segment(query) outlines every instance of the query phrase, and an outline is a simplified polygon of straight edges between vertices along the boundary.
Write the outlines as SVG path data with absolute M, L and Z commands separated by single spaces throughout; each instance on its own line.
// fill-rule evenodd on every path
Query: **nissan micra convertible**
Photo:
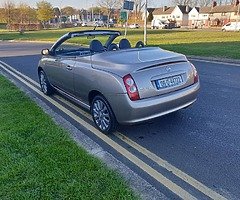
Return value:
M 70 32 L 64 35 L 49 49 L 42 49 L 43 56 L 39 63 L 38 70 L 39 80 L 43 94 L 50 95 L 57 91 L 63 94 L 80 105 L 90 110 L 93 119 L 98 129 L 104 133 L 110 133 L 116 130 L 117 124 L 132 124 L 155 118 L 178 110 L 187 107 L 196 101 L 198 91 L 200 86 L 198 74 L 194 66 L 187 59 L 184 55 L 164 50 L 157 47 L 145 47 L 141 41 L 137 42 L 136 46 L 131 47 L 130 42 L 126 39 L 122 37 L 120 31 L 99 30 L 84 31 Z

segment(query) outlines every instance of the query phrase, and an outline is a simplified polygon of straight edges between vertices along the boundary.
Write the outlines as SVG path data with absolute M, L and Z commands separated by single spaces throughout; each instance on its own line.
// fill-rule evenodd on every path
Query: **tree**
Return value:
M 191 0 L 174 0 L 172 1 L 174 5 L 189 5 L 189 6 L 194 4 L 195 3 Z
M 88 10 L 88 12 L 92 12 L 96 14 L 102 13 L 102 8 L 100 7 L 94 6 L 96 7 L 90 7 Z
M 141 0 L 134 0 L 134 7 L 135 13 L 135 17 L 139 19 L 141 18 L 141 11 L 143 8 L 145 4 L 145 1 Z
M 112 13 L 114 9 L 120 6 L 120 2 L 121 2 L 123 1 L 115 0 L 98 0 L 98 2 L 101 8 L 106 11 L 108 17 L 108 21 L 109 21 Z
M 54 7 L 53 10 L 53 15 L 58 18 L 61 16 L 61 12 L 59 8 L 58 7 Z
M 69 6 L 62 8 L 61 11 L 62 15 L 70 16 L 74 15 L 76 11 L 73 7 Z
M 28 22 L 28 17 L 30 8 L 27 4 L 23 3 L 20 3 L 19 7 L 18 8 L 19 17 L 20 23 L 23 23 Z
M 153 18 L 154 18 L 153 15 L 154 8 L 149 8 L 148 11 L 149 14 L 147 20 L 148 22 L 152 22 Z
M 37 16 L 36 9 L 29 7 L 28 6 L 28 10 L 27 19 L 29 24 L 32 23 L 34 23 L 38 21 Z
M 53 18 L 53 9 L 52 5 L 48 2 L 44 0 L 37 3 L 37 19 L 42 22 L 43 27 L 45 28 L 45 23 L 49 20 Z
M 6 23 L 7 21 L 7 24 L 11 24 L 14 20 L 15 22 L 15 13 L 14 15 L 15 9 L 15 5 L 12 1 L 8 0 L 7 0 L 3 3 L 3 7 L 4 11 L 2 15 L 3 15 L 3 19 Z
M 204 6 L 208 6 L 212 4 L 212 0 L 199 0 L 198 2 L 198 6 L 203 7 Z

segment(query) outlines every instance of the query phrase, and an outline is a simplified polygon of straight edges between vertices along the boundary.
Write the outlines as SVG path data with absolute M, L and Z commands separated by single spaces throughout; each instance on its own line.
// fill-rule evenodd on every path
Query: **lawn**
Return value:
M 0 200 L 15 199 L 83 199 L 138 199 L 129 188 L 126 183 L 116 172 L 110 170 L 102 163 L 97 159 L 89 155 L 72 140 L 67 132 L 54 123 L 50 117 L 46 114 L 32 101 L 22 92 L 18 90 L 15 86 L 0 75 L 0 164 Z
M 196 30 L 186 30 L 177 29 L 173 30 L 148 30 L 148 46 L 159 46 L 165 49 L 174 51 L 188 55 L 207 56 L 215 57 L 228 58 L 240 59 L 239 49 L 240 47 L 240 32 L 222 32 L 216 29 Z M 0 40 L 21 40 L 44 41 L 54 41 L 66 32 L 80 30 L 86 30 L 86 28 L 79 27 L 79 28 L 66 29 L 54 30 L 48 30 L 27 32 L 21 35 L 17 32 L 12 32 L 0 31 Z M 128 30 L 128 35 L 127 37 L 131 42 L 133 46 L 138 40 L 143 40 L 143 29 L 136 29 L 134 30 Z M 115 30 L 121 30 L 124 34 L 124 29 L 119 28 Z

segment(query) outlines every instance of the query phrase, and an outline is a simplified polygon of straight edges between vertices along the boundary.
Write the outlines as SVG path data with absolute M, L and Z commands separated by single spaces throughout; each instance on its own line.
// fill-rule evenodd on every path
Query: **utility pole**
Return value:
M 145 12 L 144 17 L 144 45 L 147 45 L 147 0 L 145 0 L 145 5 L 144 14 Z
M 92 23 L 93 21 L 93 3 L 92 5 Z
M 237 28 L 240 26 L 238 25 L 239 21 L 240 9 L 240 1 L 238 4 L 237 17 L 236 22 L 235 31 L 237 31 Z

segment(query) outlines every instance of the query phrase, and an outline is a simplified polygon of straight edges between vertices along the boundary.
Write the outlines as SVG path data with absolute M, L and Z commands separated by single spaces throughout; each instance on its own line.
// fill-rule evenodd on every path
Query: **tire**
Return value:
M 40 70 L 38 74 L 39 78 L 39 82 L 41 87 L 42 92 L 46 95 L 50 95 L 54 93 L 54 89 L 53 88 L 49 82 L 47 77 L 44 71 L 42 70 Z
M 114 114 L 108 102 L 107 101 L 103 96 L 98 95 L 96 96 L 95 96 L 91 104 L 91 114 L 94 122 L 98 129 L 105 134 L 109 134 L 115 131 L 117 127 L 117 122 Z

